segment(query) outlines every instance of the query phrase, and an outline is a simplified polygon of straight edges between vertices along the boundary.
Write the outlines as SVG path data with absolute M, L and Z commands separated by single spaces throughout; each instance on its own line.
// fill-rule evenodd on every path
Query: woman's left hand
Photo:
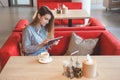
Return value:
M 54 42 L 53 45 L 58 45 L 60 40 L 58 40 Z

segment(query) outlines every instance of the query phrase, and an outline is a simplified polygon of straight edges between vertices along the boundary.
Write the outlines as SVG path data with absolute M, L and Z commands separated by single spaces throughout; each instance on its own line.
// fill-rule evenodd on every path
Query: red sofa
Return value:
M 81 26 L 73 27 L 75 26 L 71 27 L 55 27 L 55 31 L 74 31 L 87 30 L 105 30 L 105 28 L 103 24 L 101 23 L 100 22 L 100 21 L 95 18 L 90 18 L 89 22 L 91 22 L 90 25 L 79 27 Z M 16 32 L 22 32 L 22 31 L 26 26 L 27 25 L 29 24 L 28 20 L 24 19 L 21 19 L 17 24 L 14 29 L 13 31 Z
M 98 43 L 98 45 L 95 52 L 93 52 L 97 55 L 120 55 L 120 44 L 118 40 L 109 32 L 105 30 L 99 31 L 100 30 L 96 31 L 73 31 L 84 38 L 98 38 L 100 39 Z M 6 63 L 8 60 L 10 56 L 20 56 L 20 49 L 19 44 L 21 40 L 22 35 L 21 37 L 22 32 L 12 32 L 12 33 L 7 40 L 0 50 L 0 60 L 2 68 L 3 68 Z M 55 46 L 54 45 L 50 51 L 49 49 L 49 53 L 52 55 L 63 55 L 66 51 L 67 50 L 71 35 L 72 31 L 55 31 L 55 37 L 64 36 L 61 40 L 59 44 L 59 45 Z
M 40 5 L 39 4 L 39 3 L 48 2 L 48 3 L 51 2 L 71 2 L 71 0 L 37 0 L 37 7 L 38 9 Z
M 21 35 L 19 34 L 22 32 L 12 32 L 12 33 L 8 38 L 7 40 L 1 48 L 0 51 L 0 60 L 2 68 L 3 68 L 6 63 L 8 60 L 10 56 L 19 56 L 20 54 L 20 52 L 19 43 L 21 39 Z
M 59 1 L 55 2 L 57 1 L 54 2 L 50 1 L 51 2 L 44 1 L 46 2 L 42 2 L 38 1 L 37 6 L 38 10 L 41 6 L 46 5 L 44 6 L 48 6 L 51 10 L 55 10 L 53 9 L 57 8 L 58 4 L 62 4 L 61 5 L 63 4 L 67 6 L 69 10 L 70 9 L 82 9 L 82 3 L 80 2 L 74 2 L 68 1 L 70 2 L 66 1 L 62 2 L 63 1 Z M 60 24 L 64 25 L 68 24 L 68 20 L 66 19 L 62 19 L 64 20 L 55 20 L 55 24 Z M 84 19 L 73 19 L 72 22 L 72 24 L 84 24 Z
M 100 21 L 95 18 L 90 18 L 89 22 L 87 22 L 91 24 L 84 26 L 79 27 L 81 26 L 78 26 L 74 27 L 76 26 L 70 27 L 55 27 L 55 31 L 75 31 L 88 30 L 106 30 L 104 25 L 101 23 L 100 22 Z
M 82 37 L 85 38 L 98 38 L 100 39 L 97 47 L 95 52 L 93 52 L 97 54 L 95 55 L 120 55 L 120 44 L 118 40 L 109 32 L 106 30 L 86 30 L 82 31 L 83 30 L 79 31 L 73 31 Z M 25 24 L 26 26 L 29 22 L 24 19 L 23 19 L 19 21 L 14 30 L 8 38 L 7 40 L 1 48 L 0 51 L 0 60 L 2 68 L 3 68 L 6 63 L 8 60 L 10 56 L 20 56 L 20 48 L 19 44 L 21 41 L 22 33 L 21 29 L 22 30 L 24 26 L 25 28 Z M 48 51 L 52 54 L 50 55 L 63 55 L 66 51 L 68 47 L 69 42 L 71 35 L 72 31 L 55 31 L 55 37 L 62 36 L 64 36 L 61 40 L 59 44 L 60 45 L 54 46 L 53 47 L 51 50 Z M 20 28 L 21 26 L 22 28 L 22 29 Z
M 69 8 L 67 9 L 82 9 L 82 3 L 80 2 L 41 2 L 43 3 L 38 3 L 38 9 L 42 6 L 48 6 L 51 10 L 55 10 L 53 9 L 57 8 L 58 4 L 63 5 L 63 4 Z M 51 4 L 52 4 L 52 5 L 51 6 Z
M 84 39 L 91 38 L 99 38 L 99 41 L 96 48 L 95 47 L 95 51 L 94 54 L 97 55 L 120 55 L 120 43 L 109 31 L 103 30 L 102 31 L 100 30 L 94 31 L 90 30 L 92 31 L 74 31 L 76 34 L 84 38 Z M 64 36 L 61 40 L 59 44 L 60 45 L 54 46 L 53 46 L 51 50 L 48 51 L 52 54 L 50 55 L 59 55 L 63 54 L 61 55 L 65 54 L 66 50 L 67 50 L 70 39 L 71 36 L 73 31 L 55 31 L 55 37 Z

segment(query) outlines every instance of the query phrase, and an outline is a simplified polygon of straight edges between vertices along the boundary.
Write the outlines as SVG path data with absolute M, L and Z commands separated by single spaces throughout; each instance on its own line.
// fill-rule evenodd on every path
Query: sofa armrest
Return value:
M 9 37 L 3 46 L 1 47 L 0 52 L 0 58 L 2 69 L 8 60 L 10 56 L 20 56 L 20 49 L 19 51 L 20 47 L 19 49 L 19 43 L 21 40 L 21 33 L 17 32 L 13 32 Z
M 103 34 L 101 35 L 101 39 L 100 46 L 101 44 L 100 49 L 102 50 L 100 50 L 102 55 L 116 55 L 114 54 L 120 55 L 120 43 L 116 37 L 112 35 L 109 31 L 107 31 L 103 32 Z
M 1 58 L 0 60 L 0 73 L 2 69 L 1 62 Z
M 22 32 L 22 31 L 29 23 L 29 21 L 25 19 L 23 19 L 19 20 L 19 21 L 16 25 L 13 31 L 16 32 Z
M 104 28 L 104 26 L 98 19 L 94 18 L 90 18 L 89 22 L 91 23 L 90 26 L 103 26 Z

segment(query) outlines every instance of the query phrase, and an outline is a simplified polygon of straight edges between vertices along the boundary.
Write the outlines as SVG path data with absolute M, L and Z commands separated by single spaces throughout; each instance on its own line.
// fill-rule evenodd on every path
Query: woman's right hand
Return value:
M 48 43 L 49 39 L 45 39 L 40 45 L 40 47 L 42 47 L 46 45 Z

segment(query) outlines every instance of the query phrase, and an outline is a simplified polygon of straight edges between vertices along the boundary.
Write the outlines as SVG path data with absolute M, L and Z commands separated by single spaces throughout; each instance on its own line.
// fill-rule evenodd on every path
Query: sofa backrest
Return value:
M 100 51 L 100 54 L 103 55 L 120 55 L 120 43 L 118 39 L 111 33 L 108 31 L 106 31 L 103 33 L 102 34 L 100 42 L 100 49 L 99 47 Z
M 53 10 L 58 7 L 58 4 L 63 5 L 63 4 L 69 8 L 67 9 L 82 9 L 82 3 L 80 2 L 41 2 L 43 3 L 38 3 L 38 8 L 37 6 L 38 10 L 41 6 L 47 6 L 52 10 Z
M 78 26 L 74 27 L 76 26 L 68 27 L 60 27 L 62 26 L 58 27 L 55 27 L 55 31 L 75 31 L 88 30 L 106 30 L 104 26 L 100 21 L 95 18 L 90 18 L 89 22 L 87 23 L 90 25 L 82 26 Z
M 82 9 L 82 3 L 80 2 L 60 2 L 63 4 L 69 8 L 67 9 Z
M 46 2 L 41 2 L 43 3 L 38 3 L 38 9 L 42 6 L 48 6 L 51 10 L 55 10 L 53 9 L 57 8 L 57 6 L 58 2 L 48 2 L 50 3 Z
M 105 30 L 99 31 L 100 30 L 96 31 L 74 31 L 75 33 L 85 39 L 92 38 L 99 38 L 99 40 L 97 46 L 96 46 L 93 54 L 98 55 L 112 55 L 119 54 L 120 50 L 120 42 L 114 37 L 116 36 L 114 36 L 108 31 L 103 31 Z M 63 38 L 62 38 L 57 46 L 53 46 L 51 50 L 48 51 L 52 54 L 50 55 L 64 55 L 66 52 L 68 48 L 70 39 L 73 31 L 55 31 L 55 37 L 63 36 Z
M 71 0 L 37 0 L 37 2 L 71 2 Z
M 52 54 L 50 55 L 64 55 L 65 54 L 67 49 L 68 49 L 70 39 L 72 35 L 72 33 L 73 31 L 55 31 L 55 37 L 63 36 L 63 38 L 62 38 L 57 46 L 53 46 L 51 50 L 48 51 Z M 80 36 L 84 38 L 84 39 L 91 38 L 99 38 L 101 36 L 102 32 L 103 31 L 74 31 L 75 33 Z
M 71 2 L 71 0 L 37 0 L 37 8 L 39 8 L 39 3 L 48 2 L 46 3 L 53 2 Z
M 79 27 L 81 26 L 75 27 L 76 26 L 68 27 L 60 27 L 62 26 L 58 27 L 55 26 L 55 31 L 75 31 L 88 30 L 105 30 L 105 28 L 103 24 L 98 20 L 95 18 L 90 18 L 89 23 L 90 21 L 90 25 Z M 29 21 L 25 19 L 23 19 L 19 20 L 19 21 L 16 25 L 13 31 L 16 32 L 22 32 L 22 31 L 29 23 Z

